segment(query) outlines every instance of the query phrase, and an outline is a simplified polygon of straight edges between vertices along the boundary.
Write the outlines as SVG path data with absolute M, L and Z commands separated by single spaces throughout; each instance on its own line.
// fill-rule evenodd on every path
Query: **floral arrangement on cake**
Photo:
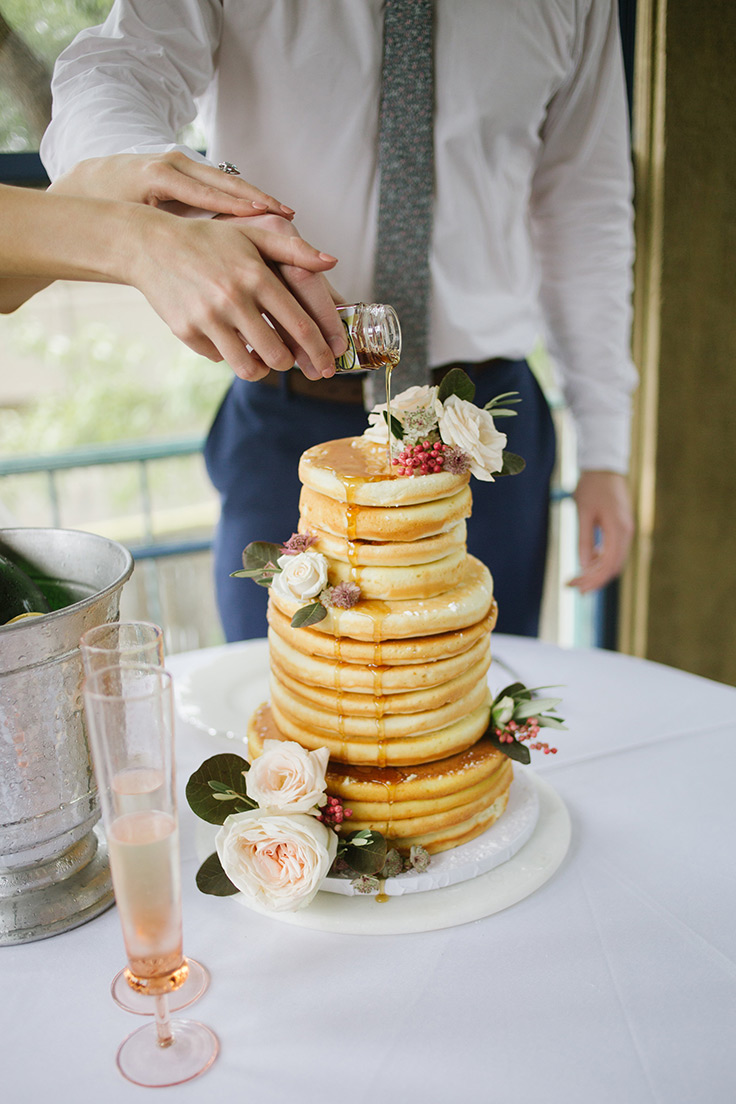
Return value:
M 517 412 L 509 407 L 520 402 L 517 391 L 498 395 L 481 408 L 474 404 L 475 386 L 467 373 L 460 369 L 451 369 L 438 386 L 413 386 L 392 398 L 390 417 L 386 403 L 376 405 L 368 415 L 369 426 L 362 436 L 376 443 L 388 443 L 389 435 L 404 448 L 392 461 L 400 476 L 416 476 L 445 471 L 460 474 L 467 471 L 480 480 L 493 481 L 495 476 L 518 474 L 526 466 L 523 458 L 506 450 L 507 436 L 496 428 L 494 418 L 513 417 Z
M 348 580 L 333 587 L 328 585 L 328 561 L 322 553 L 310 549 L 317 538 L 308 533 L 294 533 L 283 545 L 260 541 L 250 543 L 243 552 L 243 569 L 232 573 L 231 577 L 252 578 L 258 585 L 270 587 L 285 598 L 306 603 L 293 615 L 291 627 L 306 627 L 324 619 L 330 607 L 351 609 L 361 598 L 360 586 Z
M 328 874 L 350 878 L 358 892 L 372 892 L 375 877 L 389 877 L 408 869 L 425 870 L 430 858 L 423 848 L 413 848 L 407 859 L 388 847 L 382 834 L 366 829 L 339 836 L 337 830 L 351 814 L 337 797 L 327 795 L 325 776 L 329 755 L 327 748 L 308 751 L 294 741 L 265 740 L 262 754 L 251 764 L 237 754 L 225 753 L 207 759 L 190 778 L 185 791 L 189 805 L 199 818 L 220 826 L 213 854 L 203 862 L 196 876 L 198 888 L 207 895 L 226 896 L 240 892 L 245 903 L 258 911 L 293 911 L 309 906 Z
M 484 735 L 492 741 L 496 747 L 508 757 L 527 766 L 531 762 L 530 749 L 539 750 L 546 754 L 557 754 L 557 748 L 539 739 L 540 729 L 544 727 L 559 730 L 566 730 L 563 719 L 555 712 L 562 698 L 534 698 L 537 692 L 551 687 L 526 688 L 523 683 L 517 681 L 503 688 L 494 698 L 491 704 L 489 725 Z

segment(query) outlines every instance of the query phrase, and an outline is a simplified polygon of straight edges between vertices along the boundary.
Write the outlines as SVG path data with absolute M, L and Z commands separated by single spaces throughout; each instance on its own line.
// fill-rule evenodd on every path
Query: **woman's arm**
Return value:
M 291 224 L 274 214 L 232 221 L 184 219 L 142 204 L 37 192 L 0 185 L 0 310 L 7 314 L 36 291 L 56 278 L 115 282 L 137 286 L 176 335 L 197 352 L 215 361 L 225 359 L 237 375 L 254 381 L 272 370 L 286 371 L 293 365 L 294 355 L 264 315 L 307 353 L 312 378 L 334 373 L 334 352 L 344 351 L 344 334 L 330 331 L 331 319 L 317 324 L 270 266 L 295 266 L 306 272 L 321 273 L 331 269 L 337 261 L 303 241 Z

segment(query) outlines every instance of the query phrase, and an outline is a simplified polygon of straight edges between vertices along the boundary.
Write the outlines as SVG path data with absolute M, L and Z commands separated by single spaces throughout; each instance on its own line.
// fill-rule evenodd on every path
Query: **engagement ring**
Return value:
M 223 161 L 218 164 L 218 169 L 229 175 L 240 175 L 240 171 L 235 165 L 228 161 Z

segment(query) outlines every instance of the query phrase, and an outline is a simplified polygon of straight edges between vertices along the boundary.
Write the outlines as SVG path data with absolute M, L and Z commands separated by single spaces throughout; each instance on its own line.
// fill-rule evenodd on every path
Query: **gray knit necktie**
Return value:
M 395 377 L 396 391 L 430 382 L 428 362 L 429 258 L 432 224 L 433 176 L 433 0 L 385 0 L 379 147 L 380 186 L 374 300 L 395 307 L 402 329 L 402 356 Z M 367 408 L 383 400 L 383 381 L 370 372 L 363 383 Z

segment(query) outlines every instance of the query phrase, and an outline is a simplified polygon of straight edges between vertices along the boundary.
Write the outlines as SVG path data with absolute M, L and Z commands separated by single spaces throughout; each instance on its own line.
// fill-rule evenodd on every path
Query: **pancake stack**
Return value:
M 370 827 L 382 833 L 402 854 L 419 844 L 432 853 L 459 845 L 483 832 L 505 809 L 512 776 L 511 762 L 484 737 L 489 721 L 490 694 L 486 677 L 491 660 L 490 636 L 496 615 L 491 574 L 481 562 L 467 554 L 465 521 L 472 506 L 468 473 L 438 472 L 410 477 L 393 475 L 385 447 L 357 437 L 317 445 L 302 455 L 298 474 L 302 483 L 299 531 L 317 538 L 311 549 L 326 556 L 329 586 L 353 581 L 362 595 L 352 608 L 329 607 L 324 619 L 309 627 L 293 628 L 290 621 L 302 604 L 271 588 L 268 614 L 272 698 L 252 717 L 248 733 L 251 755 L 258 755 L 266 738 L 295 740 L 307 749 L 329 748 L 328 792 L 339 796 L 353 813 L 344 830 Z

